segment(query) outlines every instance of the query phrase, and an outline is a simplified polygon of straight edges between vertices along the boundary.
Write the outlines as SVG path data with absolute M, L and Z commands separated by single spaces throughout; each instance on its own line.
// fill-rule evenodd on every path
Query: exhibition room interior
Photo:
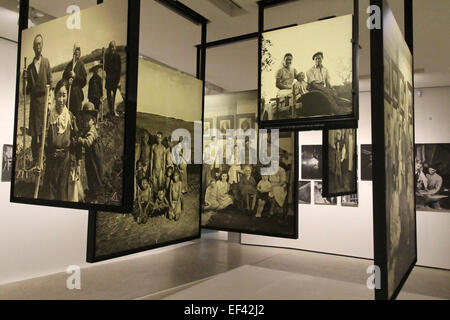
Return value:
M 0 0 L 0 111 L 0 145 L 3 157 L 0 191 L 0 300 L 446 300 L 450 299 L 450 68 L 449 56 L 450 1 L 391 0 Z

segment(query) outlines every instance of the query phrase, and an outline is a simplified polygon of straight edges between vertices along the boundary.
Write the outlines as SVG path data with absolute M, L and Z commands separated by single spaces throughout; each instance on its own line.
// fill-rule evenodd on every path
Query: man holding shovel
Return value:
M 40 149 L 44 115 L 45 105 L 46 86 L 52 84 L 52 77 L 50 64 L 48 59 L 42 56 L 43 42 L 43 36 L 39 34 L 34 38 L 33 47 L 35 56 L 24 74 L 27 81 L 26 93 L 30 95 L 29 129 L 28 134 L 32 137 L 31 146 L 33 162 L 33 167 L 35 167 L 39 158 Z

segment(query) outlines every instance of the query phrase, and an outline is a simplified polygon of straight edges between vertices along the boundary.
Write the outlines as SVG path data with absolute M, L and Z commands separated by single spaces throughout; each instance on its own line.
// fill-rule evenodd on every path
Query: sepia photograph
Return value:
M 1 181 L 3 182 L 7 182 L 11 181 L 12 165 L 13 146 L 11 145 L 3 145 L 2 164 L 2 174 Z
M 356 129 L 336 129 L 334 130 L 327 130 L 323 131 L 323 156 L 324 160 L 323 173 L 323 196 L 334 196 L 355 194 L 357 186 L 357 158 Z
M 356 194 L 346 195 L 342 196 L 341 199 L 341 206 L 348 207 L 358 207 L 358 193 L 354 193 Z
M 91 208 L 98 206 L 123 208 L 123 186 L 125 123 L 127 72 L 127 60 L 128 0 L 116 0 L 86 9 L 81 11 L 81 29 L 67 29 L 67 15 L 22 31 L 19 95 L 16 122 L 16 159 L 12 190 L 13 201 L 20 202 L 24 199 L 42 200 L 62 206 L 68 202 L 73 207 L 79 204 Z
M 374 204 L 374 215 L 383 216 L 383 223 L 376 221 L 375 230 L 375 235 L 383 238 L 387 246 L 375 250 L 385 250 L 385 256 L 384 261 L 375 261 L 376 264 L 385 266 L 387 273 L 387 287 L 385 292 L 387 300 L 393 297 L 417 259 L 416 226 L 416 214 L 414 206 L 415 186 L 415 173 L 416 167 L 414 159 L 414 100 L 412 88 L 413 82 L 413 59 L 402 32 L 386 2 L 384 2 L 383 19 L 383 40 L 384 56 L 389 56 L 391 63 L 391 69 L 389 75 L 380 75 L 380 79 L 390 77 L 392 85 L 392 99 L 385 98 L 383 103 L 384 115 L 384 126 L 375 126 L 373 134 L 375 141 L 384 141 L 384 153 L 385 162 L 383 167 L 385 174 L 384 180 L 385 184 L 378 184 L 378 180 L 374 176 L 374 185 L 375 193 L 384 194 L 385 205 Z M 383 165 L 374 162 L 374 166 Z M 429 175 L 434 170 L 428 170 Z M 434 181 L 440 180 L 431 178 Z
M 236 115 L 237 129 L 242 129 L 245 133 L 249 128 L 255 129 L 255 114 L 243 114 L 239 115 Z
M 337 197 L 325 197 L 321 194 L 323 194 L 323 185 L 322 181 L 314 181 L 314 204 L 317 205 L 337 205 Z
M 279 157 L 271 160 L 272 165 L 277 165 L 277 170 L 271 174 L 262 174 L 262 169 L 266 167 L 258 161 L 251 163 L 251 154 L 258 155 L 257 140 L 254 144 L 248 139 L 235 139 L 231 142 L 233 147 L 233 159 L 226 159 L 227 148 L 220 151 L 219 146 L 226 145 L 224 136 L 220 142 L 213 139 L 204 140 L 204 149 L 209 151 L 211 162 L 204 161 L 203 168 L 203 193 L 202 228 L 291 238 L 297 238 L 297 203 L 295 150 L 296 136 L 295 132 L 279 132 Z M 205 118 L 221 112 L 237 119 L 250 119 L 256 116 L 257 108 L 257 91 L 249 91 L 205 96 Z M 272 150 L 273 145 L 271 135 L 267 135 L 268 150 Z M 243 101 L 253 101 L 253 103 L 240 103 Z M 216 124 L 221 125 L 219 119 Z
M 362 181 L 372 181 L 372 169 L 373 165 L 372 158 L 372 145 L 370 144 L 362 144 L 361 147 L 361 178 Z
M 194 154 L 194 121 L 202 121 L 202 81 L 191 76 L 149 60 L 139 59 L 139 74 L 136 130 L 134 211 L 127 214 L 115 214 L 108 212 L 97 212 L 95 222 L 95 246 L 93 260 L 106 256 L 118 255 L 122 252 L 165 245 L 199 237 L 200 229 L 201 164 L 193 164 Z M 182 137 L 174 139 L 172 135 L 177 128 L 187 130 L 192 138 L 189 150 L 188 144 Z
M 235 128 L 234 123 L 235 123 L 235 119 L 234 115 L 229 115 L 227 116 L 220 116 L 216 118 L 216 123 L 218 126 L 219 127 L 215 129 L 219 129 L 222 135 L 226 135 L 226 130 Z
M 323 150 L 321 145 L 301 145 L 301 176 L 303 180 L 318 180 L 322 179 L 322 154 Z
M 416 211 L 433 211 L 450 212 L 450 144 L 416 144 L 416 157 L 415 170 L 416 192 Z
M 299 204 L 311 204 L 311 186 L 312 182 L 310 181 L 299 181 L 298 194 Z
M 272 31 L 264 32 L 262 36 L 262 58 L 260 66 L 261 76 L 261 100 L 260 121 L 306 120 L 313 118 L 353 115 L 353 73 L 352 14 Z

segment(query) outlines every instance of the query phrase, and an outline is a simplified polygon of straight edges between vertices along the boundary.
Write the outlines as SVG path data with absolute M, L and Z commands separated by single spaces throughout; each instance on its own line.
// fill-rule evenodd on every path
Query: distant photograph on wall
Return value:
M 1 181 L 3 182 L 7 182 L 11 181 L 12 163 L 13 146 L 11 145 L 3 145 L 2 164 L 2 174 Z
M 358 207 L 358 193 L 354 193 L 356 194 L 342 196 L 341 199 L 341 206 L 348 207 Z
M 124 157 L 127 69 L 128 0 L 114 0 L 85 9 L 80 12 L 81 29 L 68 29 L 66 16 L 23 30 L 21 46 L 19 98 L 17 108 L 16 129 L 16 162 L 12 193 L 15 202 L 45 201 L 49 204 L 55 203 L 79 208 L 93 208 L 97 206 L 105 206 L 123 209 L 123 185 Z
M 301 145 L 301 176 L 303 180 L 318 180 L 322 179 L 322 145 Z
M 337 205 L 337 197 L 323 197 L 322 194 L 323 190 L 323 185 L 322 181 L 314 181 L 314 204 L 319 205 Z
M 372 169 L 373 165 L 372 158 L 372 145 L 370 144 L 362 144 L 361 147 L 361 180 L 364 181 L 372 181 Z
M 295 132 L 279 132 L 279 156 L 271 164 L 277 163 L 277 171 L 270 174 L 262 174 L 263 166 L 257 157 L 255 163 L 251 163 L 251 154 L 258 155 L 258 141 L 252 142 L 248 137 L 214 136 L 204 138 L 204 150 L 210 160 L 203 163 L 203 196 L 202 227 L 212 229 L 290 238 L 297 238 L 297 188 L 296 157 L 295 148 L 297 139 Z M 218 114 L 222 114 L 216 123 L 221 134 L 220 122 L 229 119 L 237 119 L 238 129 L 241 118 L 244 122 L 251 121 L 257 112 L 257 91 L 249 91 L 205 96 L 205 118 Z M 273 147 L 271 135 L 260 136 L 260 140 L 266 137 L 270 153 Z M 233 154 L 228 150 L 229 146 L 233 146 Z M 226 158 L 229 151 L 230 157 Z
M 324 160 L 323 173 L 323 194 L 326 196 L 333 196 L 353 194 L 357 193 L 357 156 L 356 133 L 356 129 L 336 129 L 334 130 L 327 130 L 323 131 Z
M 416 187 L 416 211 L 441 211 L 450 212 L 450 144 L 416 144 L 416 167 L 415 171 Z
M 128 214 L 104 212 L 96 212 L 94 222 L 90 227 L 96 239 L 90 239 L 91 261 L 97 261 L 109 257 L 122 255 L 128 252 L 139 251 L 199 237 L 200 233 L 201 164 L 194 164 L 194 121 L 202 121 L 202 81 L 178 71 L 151 61 L 139 59 L 139 80 L 138 87 L 136 144 L 135 155 L 135 195 L 133 212 Z M 173 135 L 176 129 L 182 129 L 190 133 L 189 141 L 182 137 L 178 138 Z
M 277 30 L 264 32 L 262 36 L 261 85 L 261 104 L 260 121 L 288 121 L 292 122 L 317 118 L 350 115 L 354 114 L 353 105 L 353 75 L 352 60 L 353 54 L 352 33 L 352 14 Z
M 298 194 L 299 204 L 311 204 L 311 186 L 312 182 L 310 181 L 299 181 Z

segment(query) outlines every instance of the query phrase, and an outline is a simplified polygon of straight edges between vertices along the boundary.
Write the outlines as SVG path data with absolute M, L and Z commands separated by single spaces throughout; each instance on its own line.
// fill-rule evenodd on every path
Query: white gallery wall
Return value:
M 259 236 L 243 234 L 241 238 L 243 244 L 251 244 L 293 248 L 359 257 L 373 259 L 373 230 L 372 181 L 358 181 L 359 193 L 359 207 L 348 207 L 324 205 L 314 205 L 314 199 L 312 193 L 312 204 L 299 204 L 299 239 L 295 240 Z M 416 89 L 415 102 L 416 143 L 450 143 L 450 127 L 448 123 L 450 116 L 450 87 Z M 418 265 L 450 269 L 450 212 L 424 212 L 418 211 L 417 219 Z M 357 141 L 360 155 L 360 144 L 371 144 L 370 92 L 360 92 L 360 117 Z M 299 139 L 299 145 L 322 145 L 322 133 L 317 131 L 300 132 Z M 358 165 L 359 172 L 358 177 L 360 177 L 360 159 Z M 421 98 L 417 95 L 419 89 L 422 94 Z M 300 167 L 299 180 L 302 180 Z

